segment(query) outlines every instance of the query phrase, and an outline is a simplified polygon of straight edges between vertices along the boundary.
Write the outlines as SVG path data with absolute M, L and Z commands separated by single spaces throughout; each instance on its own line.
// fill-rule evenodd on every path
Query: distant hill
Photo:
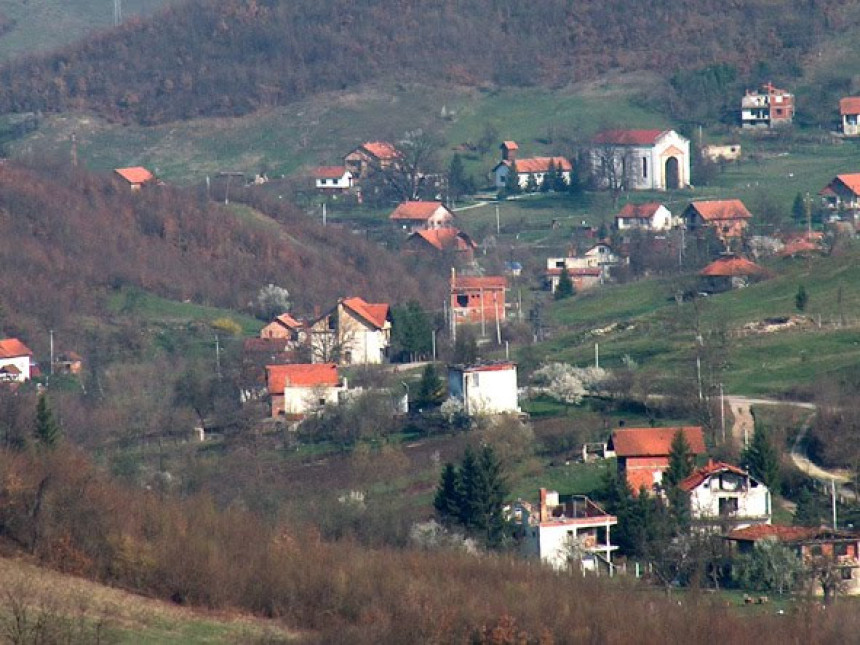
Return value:
M 821 0 L 799 4 L 790 0 L 759 0 L 631 3 L 627 0 L 549 0 L 531 4 L 510 0 L 442 0 L 433 3 L 390 0 L 296 0 L 288 3 L 269 0 L 193 0 L 169 8 L 150 19 L 130 23 L 50 55 L 31 57 L 8 65 L 0 73 L 0 111 L 92 111 L 114 120 L 152 124 L 200 116 L 241 115 L 265 106 L 280 105 L 323 90 L 343 89 L 374 78 L 391 77 L 412 81 L 443 79 L 466 85 L 557 86 L 612 70 L 655 70 L 696 69 L 721 62 L 775 80 L 796 71 L 805 53 L 825 35 L 844 32 L 855 26 L 853 15 L 843 0 Z
M 330 305 L 337 297 L 348 295 L 398 302 L 434 293 L 434 283 L 420 285 L 396 256 L 344 229 L 320 226 L 295 207 L 281 204 L 268 205 L 264 198 L 257 200 L 258 211 L 245 206 L 239 210 L 208 202 L 195 192 L 155 186 L 135 194 L 114 179 L 68 168 L 48 167 L 32 168 L 6 163 L 0 167 L 0 296 L 0 325 L 33 330 L 73 328 L 83 317 L 105 317 L 105 295 L 124 286 L 142 289 L 166 298 L 240 310 L 248 307 L 261 287 L 271 282 L 289 289 L 298 312 L 312 312 L 314 307 Z

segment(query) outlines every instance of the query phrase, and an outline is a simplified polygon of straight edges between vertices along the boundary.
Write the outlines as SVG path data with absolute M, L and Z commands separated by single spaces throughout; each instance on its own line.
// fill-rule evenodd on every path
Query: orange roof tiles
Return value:
M 339 382 L 338 368 L 336 364 L 302 364 L 266 365 L 268 390 L 270 394 L 282 394 L 286 387 L 314 387 L 337 386 Z
M 392 220 L 427 220 L 440 208 L 445 208 L 442 202 L 438 201 L 410 201 L 399 204 L 389 217 Z
M 616 217 L 621 218 L 649 219 L 654 216 L 662 204 L 658 202 L 649 202 L 640 204 L 626 203 Z
M 842 115 L 853 115 L 860 114 L 860 97 L 844 97 L 839 101 L 840 113 Z
M 564 171 L 572 171 L 572 166 L 570 161 L 563 157 L 559 156 L 553 157 L 540 157 L 517 159 L 513 162 L 515 165 L 518 173 L 544 173 L 549 171 L 551 163 L 557 169 Z
M 285 313 L 278 316 L 274 319 L 279 322 L 285 326 L 294 329 L 298 329 L 303 327 L 303 323 L 302 323 L 294 318 L 288 313 Z
M 702 428 L 698 426 L 687 426 L 685 427 L 651 428 L 619 428 L 612 433 L 611 440 L 614 449 L 618 457 L 653 457 L 668 456 L 671 451 L 671 445 L 676 433 L 680 430 L 685 436 L 693 454 L 704 454 L 706 450 Z
M 345 167 L 341 166 L 320 166 L 314 171 L 314 176 L 319 179 L 341 179 L 347 171 Z
M 821 534 L 822 529 L 817 527 L 790 526 L 766 524 L 759 524 L 733 530 L 727 535 L 728 539 L 739 541 L 756 541 L 769 538 L 775 539 L 781 542 L 794 542 L 814 539 Z
M 806 255 L 823 252 L 823 249 L 817 244 L 807 240 L 797 239 L 788 242 L 782 250 L 777 254 L 782 257 L 790 257 L 798 255 Z
M 416 236 L 440 251 L 455 249 L 459 251 L 464 251 L 470 248 L 476 248 L 474 241 L 466 234 L 456 228 L 450 227 L 448 228 L 432 229 L 416 231 L 409 236 L 409 239 L 415 239 Z
M 641 129 L 637 130 L 617 129 L 613 129 L 600 132 L 593 139 L 593 143 L 599 144 L 616 145 L 653 145 L 659 137 L 665 131 L 656 129 Z
M 721 277 L 744 276 L 752 276 L 763 275 L 767 272 L 762 267 L 746 259 L 734 256 L 720 258 L 708 265 L 698 275 L 705 277 Z
M 115 173 L 131 184 L 142 184 L 154 180 L 154 176 L 150 171 L 143 167 L 115 168 Z
M 729 199 L 727 200 L 712 200 L 691 202 L 688 208 L 694 209 L 700 216 L 703 220 L 708 221 L 734 219 L 750 219 L 752 216 L 740 199 Z
M 10 338 L 8 339 L 0 340 L 0 358 L 4 359 L 9 358 L 14 358 L 26 356 L 32 356 L 33 352 L 17 338 Z
M 860 195 L 860 173 L 850 173 L 848 174 L 841 174 L 836 177 L 834 181 L 839 181 L 853 193 L 859 195 Z
M 480 372 L 503 371 L 509 370 L 515 368 L 515 364 L 511 362 L 506 362 L 502 363 L 496 363 L 476 365 L 460 366 L 451 366 L 466 372 Z
M 507 279 L 503 276 L 462 276 L 458 275 L 452 280 L 451 289 L 503 289 L 507 287 Z
M 377 141 L 373 142 L 366 142 L 360 147 L 378 159 L 382 160 L 399 158 L 401 154 L 393 144 L 386 142 Z
M 358 297 L 351 297 L 343 300 L 342 304 L 368 322 L 372 324 L 379 329 L 383 328 L 388 318 L 390 309 L 388 304 L 380 303 L 369 303 Z
M 503 147 L 509 150 L 515 150 L 519 149 L 519 148 L 518 144 L 514 141 L 510 140 L 505 140 L 507 141 L 503 141 L 502 147 Z
M 689 492 L 701 485 L 710 476 L 724 472 L 729 472 L 743 476 L 748 476 L 747 472 L 736 466 L 722 462 L 709 461 L 707 465 L 695 470 L 692 474 L 680 482 L 679 487 L 683 490 Z

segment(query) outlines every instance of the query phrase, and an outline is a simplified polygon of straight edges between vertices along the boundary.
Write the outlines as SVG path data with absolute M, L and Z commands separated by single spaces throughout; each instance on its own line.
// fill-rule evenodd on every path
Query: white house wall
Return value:
M 719 475 L 712 475 L 691 492 L 690 500 L 692 517 L 699 520 L 703 520 L 720 517 L 719 502 L 721 498 L 733 498 L 738 500 L 738 511 L 730 516 L 739 519 L 747 518 L 761 522 L 765 517 L 769 523 L 772 511 L 771 506 L 771 496 L 767 487 L 762 484 L 752 485 L 754 481 L 745 489 L 734 491 L 719 489 Z M 739 528 L 746 524 L 738 524 Z
M 517 396 L 517 378 L 515 368 L 506 370 L 472 371 L 462 372 L 458 370 L 450 370 L 449 375 L 449 395 L 462 401 L 467 415 L 472 416 L 487 414 L 512 413 L 519 412 Z
M 16 367 L 20 372 L 14 380 L 20 382 L 24 382 L 30 378 L 30 360 L 29 356 L 23 356 L 21 357 L 15 357 L 3 359 L 0 359 L 0 368 L 12 365 Z
M 295 387 L 287 386 L 284 392 L 284 410 L 287 415 L 302 415 L 328 404 L 337 404 L 339 400 L 339 393 L 346 389 L 340 386 Z

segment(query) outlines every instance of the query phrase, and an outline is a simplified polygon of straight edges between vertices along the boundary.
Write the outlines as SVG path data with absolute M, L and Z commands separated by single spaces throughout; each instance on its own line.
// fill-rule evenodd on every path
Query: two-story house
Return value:
M 353 173 L 344 166 L 319 166 L 314 172 L 315 188 L 319 191 L 325 193 L 340 193 L 347 192 L 353 187 L 354 181 Z
M 613 431 L 607 445 L 607 456 L 616 456 L 619 477 L 624 480 L 636 495 L 642 489 L 649 493 L 656 493 L 661 489 L 663 473 L 668 469 L 672 443 L 678 431 L 683 433 L 692 454 L 696 456 L 706 453 L 703 431 L 701 426 L 654 428 L 647 427 L 631 428 L 619 428 Z
M 455 217 L 452 211 L 439 201 L 409 201 L 400 203 L 388 218 L 391 222 L 411 232 L 433 229 L 448 228 L 453 226 Z
M 448 386 L 449 396 L 462 402 L 465 414 L 470 417 L 494 414 L 519 413 L 516 364 L 508 362 L 473 365 L 453 365 L 448 367 Z
M 33 352 L 22 342 L 18 338 L 0 339 L 0 382 L 23 382 L 31 379 L 31 360 L 33 356 Z
M 680 483 L 679 488 L 689 494 L 691 515 L 694 525 L 705 528 L 724 528 L 727 524 L 735 528 L 741 528 L 755 524 L 769 524 L 772 516 L 772 501 L 769 489 L 743 469 L 726 463 L 709 461 L 707 465 L 697 469 Z
M 724 200 L 705 200 L 691 202 L 683 212 L 682 217 L 688 230 L 695 232 L 705 228 L 712 228 L 720 240 L 726 243 L 733 239 L 740 238 L 745 234 L 752 216 L 742 201 L 738 199 L 726 199 Z
M 331 363 L 321 364 L 291 364 L 266 366 L 267 387 L 271 402 L 271 417 L 276 418 L 281 416 L 294 417 L 302 417 L 327 405 L 338 403 L 340 395 L 347 390 L 346 380 L 339 377 L 337 364 Z
M 513 504 L 511 510 L 512 519 L 523 555 L 538 558 L 556 569 L 563 570 L 575 562 L 585 570 L 597 570 L 603 565 L 610 568 L 612 554 L 618 547 L 611 544 L 610 538 L 611 528 L 618 523 L 617 517 L 611 515 L 587 497 L 578 495 L 560 496 L 558 492 L 541 488 L 537 507 L 527 501 L 519 501 Z
M 666 206 L 658 202 L 648 202 L 639 204 L 629 203 L 625 204 L 615 218 L 616 227 L 620 232 L 637 229 L 648 231 L 665 231 L 671 229 L 673 224 L 672 213 Z
M 341 298 L 332 309 L 315 320 L 310 326 L 310 337 L 313 362 L 348 364 L 378 364 L 387 361 L 391 338 L 391 317 L 389 305 L 384 303 L 369 303 L 359 297 Z
M 853 216 L 860 208 L 860 173 L 846 173 L 838 175 L 827 184 L 819 193 L 823 200 L 826 207 L 834 210 L 849 211 Z
M 506 314 L 506 301 L 505 296 L 508 283 L 505 276 L 468 276 L 457 274 L 453 269 L 450 286 L 450 310 L 454 324 L 485 323 L 505 320 Z
M 794 95 L 784 90 L 776 88 L 772 83 L 766 83 L 757 91 L 747 90 L 741 101 L 741 127 L 746 128 L 771 128 L 791 124 L 793 119 L 795 106 Z
M 392 143 L 380 141 L 375 141 L 364 143 L 344 156 L 344 166 L 352 175 L 355 180 L 359 180 L 365 178 L 369 172 L 384 170 L 398 164 L 402 158 L 402 154 Z

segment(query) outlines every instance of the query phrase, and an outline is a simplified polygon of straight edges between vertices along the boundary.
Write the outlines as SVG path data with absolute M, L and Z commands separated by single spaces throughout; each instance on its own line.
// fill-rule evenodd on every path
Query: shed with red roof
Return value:
M 340 379 L 337 365 L 330 363 L 328 364 L 302 364 L 270 365 L 266 366 L 268 392 L 271 399 L 272 417 L 287 416 L 301 416 L 329 404 L 336 404 L 339 400 L 339 393 L 346 390 L 346 382 Z
M 612 432 L 607 448 L 610 453 L 614 453 L 617 458 L 619 476 L 625 480 L 636 495 L 642 487 L 650 493 L 655 491 L 661 484 L 663 474 L 668 468 L 672 442 L 679 431 L 683 434 L 693 455 L 700 455 L 706 452 L 702 426 L 679 426 L 681 427 L 645 428 L 619 428 Z

